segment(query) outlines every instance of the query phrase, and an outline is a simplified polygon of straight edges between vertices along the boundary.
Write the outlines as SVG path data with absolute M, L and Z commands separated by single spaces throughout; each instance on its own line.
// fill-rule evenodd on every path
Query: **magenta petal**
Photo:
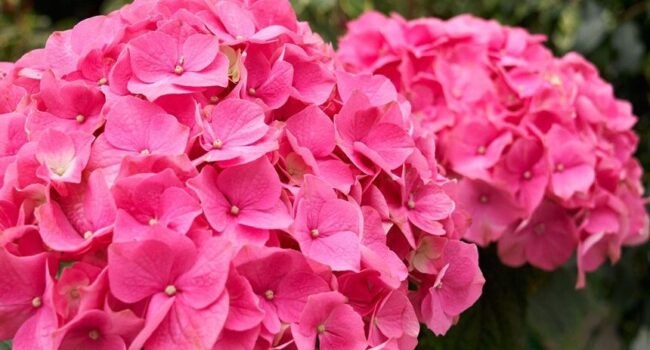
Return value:
M 240 275 L 235 271 L 231 270 L 231 273 L 227 283 L 227 288 L 230 300 L 229 310 L 225 328 L 236 331 L 244 331 L 254 328 L 261 323 L 264 318 L 264 311 L 260 308 L 258 298 L 254 293 L 248 280 Z
M 228 311 L 228 293 L 223 293 L 215 302 L 202 309 L 196 309 L 189 306 L 177 299 L 165 317 L 147 340 L 145 344 L 145 348 L 159 349 L 180 348 L 184 348 L 189 349 L 193 348 L 206 349 L 211 349 L 214 345 L 225 323 Z
M 240 209 L 249 209 L 265 211 L 275 207 L 275 203 L 279 201 L 281 189 L 281 184 L 278 175 L 266 157 L 264 157 L 251 163 L 225 169 L 218 177 L 217 183 L 219 188 L 232 205 L 236 205 Z
M 36 297 L 41 297 L 45 289 L 45 273 L 46 255 L 42 254 L 28 257 L 17 257 L 10 254 L 4 248 L 0 252 L 0 274 L 4 282 L 0 288 L 0 339 L 11 339 L 24 322 L 35 313 L 39 310 L 32 305 L 32 300 Z
M 174 74 L 173 70 L 178 61 L 180 54 L 177 42 L 174 38 L 160 31 L 155 31 L 144 34 L 130 42 L 130 54 L 133 71 L 140 79 L 146 82 L 154 82 L 165 79 Z
M 173 247 L 164 242 L 156 240 L 148 240 L 140 242 L 115 243 L 110 246 L 108 251 L 109 267 L 109 279 L 111 292 L 122 301 L 129 303 L 135 303 L 154 294 L 163 292 L 168 285 L 173 284 L 178 277 L 193 265 L 196 249 L 190 240 L 182 236 L 172 239 Z
M 354 91 L 359 91 L 366 95 L 373 106 L 380 106 L 391 102 L 397 100 L 397 92 L 394 85 L 385 77 L 381 75 L 356 75 L 341 71 L 336 73 L 338 90 L 341 96 L 344 101 L 350 98 Z
M 232 244 L 228 241 L 224 239 L 214 237 L 202 243 L 198 251 L 198 256 L 193 267 L 178 278 L 174 285 L 183 293 L 183 300 L 190 306 L 197 309 L 200 309 L 212 303 L 222 294 L 224 290 L 233 253 Z
M 318 107 L 311 105 L 287 120 L 286 130 L 294 136 L 299 145 L 308 149 L 317 157 L 323 157 L 328 155 L 335 149 L 335 133 L 334 126 L 330 118 Z
M 219 190 L 217 186 L 217 182 L 218 176 L 214 168 L 208 166 L 203 168 L 200 174 L 196 177 L 188 180 L 188 185 L 198 196 L 200 200 L 207 219 L 213 228 L 220 232 L 224 231 L 230 221 L 230 212 L 231 205 Z
M 132 151 L 139 153 L 146 151 L 151 154 L 159 154 L 174 155 L 183 153 L 186 147 L 189 131 L 187 127 L 181 124 L 172 116 L 168 114 L 161 108 L 149 102 L 133 97 L 122 97 L 112 104 L 106 116 L 107 120 L 105 135 L 107 140 L 114 148 Z

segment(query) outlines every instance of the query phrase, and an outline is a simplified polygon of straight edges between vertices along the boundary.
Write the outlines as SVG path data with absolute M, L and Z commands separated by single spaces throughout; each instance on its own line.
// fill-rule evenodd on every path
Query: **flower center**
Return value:
M 159 221 L 155 218 L 150 218 L 148 222 L 149 226 L 155 226 L 158 222 Z
M 89 338 L 93 340 L 97 340 L 98 339 L 100 335 L 98 331 L 96 330 L 91 330 L 88 334 Z
M 216 96 L 212 96 L 209 98 L 211 103 L 215 103 L 219 101 L 219 97 L 215 95 Z
M 75 118 L 76 121 L 81 124 L 82 123 L 86 120 L 85 116 L 81 114 L 78 114 Z
M 86 240 L 91 238 L 93 234 L 93 232 L 91 231 L 88 231 L 84 232 L 83 236 Z
M 530 180 L 532 178 L 532 174 L 531 171 L 525 171 L 523 174 L 523 178 L 526 180 Z
M 38 308 L 42 305 L 42 301 L 40 297 L 37 297 L 33 298 L 31 303 L 34 308 Z
M 478 147 L 477 152 L 480 155 L 485 155 L 487 150 L 488 149 L 484 146 L 482 145 Z
M 104 77 L 100 79 L 99 78 L 98 85 L 102 86 L 107 84 L 108 82 L 107 78 Z
M 230 208 L 230 213 L 235 216 L 237 216 L 240 212 L 240 208 L 234 205 Z
M 220 139 L 215 139 L 212 144 L 213 148 L 217 149 L 221 149 L 223 146 L 223 141 Z
M 318 229 L 313 229 L 310 231 L 310 235 L 314 238 L 315 238 L 319 237 L 320 233 Z
M 556 166 L 556 171 L 558 172 L 562 172 L 566 169 L 565 168 L 564 164 L 560 163 L 559 162 Z
M 177 292 L 177 290 L 175 286 L 173 285 L 169 285 L 165 288 L 164 293 L 171 297 L 172 296 L 174 296 Z
M 63 176 L 63 175 L 65 172 L 65 168 L 63 166 L 59 166 L 54 169 L 53 170 L 54 173 L 59 176 Z
M 184 62 L 184 58 L 185 57 L 181 56 L 178 61 L 178 64 L 175 66 L 174 71 L 175 74 L 180 75 L 184 73 L 184 69 L 183 66 Z
M 411 194 L 407 203 L 407 207 L 410 209 L 414 209 L 416 205 L 413 195 Z
M 80 298 L 80 294 L 77 288 L 74 288 L 70 290 L 69 295 L 71 299 L 75 299 L 75 300 Z
M 256 89 L 254 88 L 249 88 L 248 92 L 249 92 L 250 95 L 255 95 L 256 93 Z
M 142 150 L 141 150 L 140 154 L 143 155 L 149 155 L 151 154 L 149 149 L 144 149 Z
M 484 204 L 488 203 L 489 201 L 489 197 L 486 195 L 481 195 L 479 199 L 480 202 Z
M 546 79 L 553 85 L 559 86 L 562 85 L 562 82 L 559 76 L 555 74 L 552 74 Z
M 270 301 L 271 300 L 273 300 L 275 296 L 274 297 L 274 292 L 271 290 L 267 290 L 264 294 L 266 299 Z
M 317 328 L 317 332 L 320 334 L 324 333 L 326 329 L 324 324 L 319 324 Z

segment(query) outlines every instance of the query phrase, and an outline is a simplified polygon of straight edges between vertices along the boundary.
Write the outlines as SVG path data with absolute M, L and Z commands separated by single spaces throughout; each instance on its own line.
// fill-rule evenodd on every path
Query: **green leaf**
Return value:
M 575 282 L 575 272 L 570 272 L 566 267 L 555 271 L 547 276 L 529 295 L 527 311 L 527 323 L 532 334 L 538 338 L 544 349 L 585 349 L 590 342 L 601 340 L 592 338 L 596 330 L 607 324 L 606 320 L 607 308 L 598 300 L 594 296 L 590 289 L 577 290 L 573 287 Z
M 11 341 L 4 341 L 0 342 L 0 350 L 11 350 L 12 346 Z
M 640 71 L 641 67 L 641 63 L 645 49 L 644 45 L 640 38 L 639 29 L 633 22 L 626 22 L 618 27 L 614 32 L 612 36 L 612 45 L 616 52 L 617 58 L 615 62 L 617 69 L 621 72 L 634 74 Z

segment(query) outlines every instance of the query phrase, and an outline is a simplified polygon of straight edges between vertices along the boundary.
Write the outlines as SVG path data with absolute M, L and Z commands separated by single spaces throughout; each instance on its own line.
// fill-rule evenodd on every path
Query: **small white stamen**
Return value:
M 416 205 L 413 194 L 411 194 L 410 196 L 409 194 L 409 199 L 407 203 L 407 207 L 410 209 L 414 209 Z
M 58 167 L 54 169 L 53 170 L 54 173 L 59 176 L 63 176 L 63 175 L 65 172 L 65 168 L 61 166 Z
M 558 75 L 554 74 L 553 74 L 548 77 L 548 81 L 553 85 L 558 86 L 562 85 L 562 81 Z
M 40 297 L 37 297 L 33 298 L 31 303 L 34 308 L 38 308 L 42 305 L 42 301 Z
M 175 286 L 173 285 L 169 285 L 165 288 L 164 293 L 171 297 L 172 296 L 174 296 L 177 292 L 177 290 Z

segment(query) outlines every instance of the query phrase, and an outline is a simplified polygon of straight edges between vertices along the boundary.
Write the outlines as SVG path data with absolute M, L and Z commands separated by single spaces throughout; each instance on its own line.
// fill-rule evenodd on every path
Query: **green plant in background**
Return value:
M 51 23 L 47 16 L 34 14 L 32 6 L 28 2 L 19 0 L 0 0 L 0 60 L 6 60 L 13 59 L 27 51 L 41 46 L 51 31 L 50 27 Z
M 576 293 L 573 288 L 575 265 L 552 273 L 546 273 L 529 268 L 511 269 L 502 266 L 491 248 L 482 252 L 481 265 L 488 281 L 482 298 L 443 339 L 424 331 L 419 348 L 424 349 L 617 349 L 628 348 L 636 350 L 650 349 L 650 250 L 647 246 L 627 250 L 618 265 L 606 267 L 590 275 L 588 288 Z M 549 46 L 559 55 L 574 50 L 580 52 L 598 67 L 604 76 L 614 84 L 617 96 L 631 101 L 640 120 L 637 128 L 642 138 L 638 155 L 646 170 L 650 168 L 650 1 L 617 0 L 295 0 L 291 1 L 301 20 L 307 21 L 328 40 L 333 41 L 345 32 L 345 23 L 365 11 L 374 9 L 386 13 L 397 12 L 408 18 L 431 16 L 446 18 L 463 13 L 469 13 L 486 18 L 492 18 L 506 24 L 521 26 L 533 32 L 547 34 Z M 82 18 L 115 9 L 131 1 L 123 0 L 0 0 L 0 60 L 14 60 L 28 50 L 42 46 L 50 31 L 71 26 Z M 11 346 L 0 343 L 0 350 Z

